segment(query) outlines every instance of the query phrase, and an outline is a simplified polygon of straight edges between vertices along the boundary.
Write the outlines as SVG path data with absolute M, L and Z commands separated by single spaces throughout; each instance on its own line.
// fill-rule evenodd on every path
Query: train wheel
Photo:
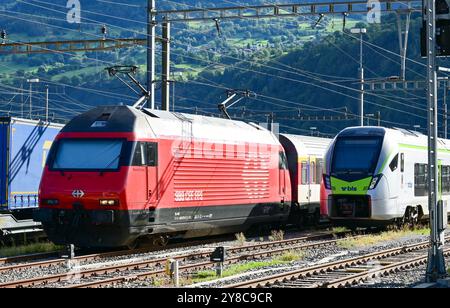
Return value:
M 138 248 L 140 243 L 138 239 L 135 240 L 131 243 L 126 246 L 126 248 L 128 248 L 130 250 L 134 250 Z
M 157 236 L 153 238 L 153 245 L 159 247 L 166 247 L 168 245 L 170 237 L 166 235 L 160 235 L 162 236 Z

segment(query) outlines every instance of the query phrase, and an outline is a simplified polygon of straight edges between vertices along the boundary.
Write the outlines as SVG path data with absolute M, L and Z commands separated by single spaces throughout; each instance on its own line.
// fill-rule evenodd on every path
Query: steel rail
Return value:
M 332 236 L 332 234 L 325 234 L 309 237 L 304 237 L 293 239 L 232 248 L 227 251 L 232 254 L 245 253 L 249 254 L 231 257 L 226 260 L 225 264 L 232 264 L 247 260 L 275 255 L 291 250 L 303 250 L 337 244 L 340 239 L 304 244 L 305 241 L 317 240 L 321 237 L 328 236 Z M 45 284 L 61 282 L 101 275 L 143 269 L 145 268 L 163 266 L 166 262 L 168 258 L 159 258 L 157 259 L 140 261 L 122 265 L 114 265 L 95 269 L 76 272 L 72 272 L 9 282 L 0 284 L 0 288 L 6 288 L 29 287 Z M 124 277 L 110 278 L 93 283 L 81 284 L 74 287 L 86 287 L 101 286 L 124 281 L 152 277 L 157 277 L 165 274 L 165 270 L 153 270 L 149 272 Z M 169 257 L 179 261 L 189 261 L 209 257 L 212 251 L 208 251 Z M 214 267 L 215 263 L 208 261 L 187 265 L 180 267 L 180 271 L 185 271 L 200 270 Z M 258 249 L 273 249 L 271 250 L 258 251 Z
M 0 259 L 0 264 L 25 262 L 31 260 L 51 258 L 55 258 L 57 259 L 38 261 L 34 262 L 0 267 L 0 273 L 16 270 L 26 270 L 36 268 L 46 268 L 54 266 L 59 266 L 67 264 L 68 260 L 67 258 L 57 258 L 61 252 L 55 252 L 51 253 L 35 254 Z M 329 233 L 307 236 L 279 241 L 268 242 L 241 247 L 228 248 L 228 252 L 233 253 L 241 251 L 244 249 L 248 251 L 269 248 L 280 247 L 284 245 L 292 245 L 303 242 L 325 239 L 332 236 L 344 237 L 345 236 L 351 234 L 351 232 L 344 231 L 339 233 Z M 107 258 L 149 253 L 159 251 L 154 249 L 144 248 L 140 249 L 92 254 L 75 257 L 72 261 L 79 262 L 83 262 L 99 260 Z M 180 245 L 172 245 L 165 248 L 177 248 L 190 247 L 185 244 Z M 210 243 L 210 240 L 206 241 L 200 241 L 198 244 Z M 192 243 L 186 243 L 193 247 Z M 199 257 L 205 257 L 202 253 Z M 216 239 L 213 243 L 217 241 Z
M 248 255 L 242 255 L 229 258 L 223 263 L 227 265 L 238 263 L 244 260 L 249 260 L 273 256 L 292 250 L 297 251 L 320 247 L 330 246 L 335 244 L 342 240 L 342 239 L 337 239 L 314 243 L 304 244 L 297 246 L 294 245 L 300 242 L 299 239 L 279 241 L 248 246 L 228 249 L 228 252 L 234 253 L 251 252 L 260 249 L 271 249 L 273 250 L 258 252 Z M 158 277 L 162 275 L 166 275 L 166 271 L 151 271 L 138 274 L 111 278 L 107 278 L 102 280 L 70 286 L 69 288 L 96 288 L 136 280 L 140 280 Z M 188 265 L 180 267 L 180 272 L 187 272 L 197 270 L 201 270 L 214 267 L 217 263 L 209 262 L 203 262 L 203 263 Z M 307 239 L 312 240 L 321 236 L 314 236 L 312 237 L 307 237 Z M 362 236 L 356 236 L 352 238 L 358 238 Z M 283 245 L 289 246 L 283 248 Z M 341 232 L 344 234 L 349 232 Z M 277 249 L 272 248 L 281 247 Z
M 388 258 L 394 256 L 402 255 L 420 250 L 429 248 L 429 241 L 421 243 L 382 251 L 358 257 L 328 263 L 300 269 L 293 271 L 273 275 L 226 286 L 228 288 L 248 288 L 269 287 L 274 285 L 297 280 L 321 274 L 324 274 L 348 268 L 352 266 L 361 265 L 373 260 L 379 260 Z M 310 287 L 320 287 L 324 285 L 332 286 L 333 282 L 329 284 L 325 282 L 316 284 L 312 283 Z M 344 282 L 345 276 L 342 281 L 337 280 L 333 283 L 339 284 Z M 371 271 L 368 275 L 372 274 Z
M 45 253 L 40 253 L 23 255 L 15 256 L 0 258 L 0 265 L 8 264 L 13 263 L 25 262 L 40 259 L 53 258 L 58 257 L 58 256 L 60 252 L 49 252 Z
M 403 261 L 398 262 L 386 265 L 380 268 L 375 268 L 368 271 L 357 274 L 354 274 L 348 277 L 340 278 L 325 284 L 324 286 L 328 288 L 341 288 L 349 286 L 356 285 L 367 280 L 367 279 L 374 278 L 381 276 L 385 276 L 402 270 L 427 264 L 428 255 L 426 252 L 422 256 L 408 259 Z M 450 249 L 446 249 L 444 252 L 444 256 L 450 256 Z

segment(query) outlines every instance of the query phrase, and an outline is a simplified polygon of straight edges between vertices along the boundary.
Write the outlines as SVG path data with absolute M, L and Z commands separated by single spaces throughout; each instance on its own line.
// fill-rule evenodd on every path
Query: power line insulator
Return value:
M 101 28 L 101 33 L 102 33 L 104 40 L 106 37 L 107 33 L 107 29 L 106 25 L 103 25 Z
M 214 18 L 213 20 L 215 23 L 217 32 L 219 37 L 223 36 L 222 35 L 221 26 L 221 20 L 218 18 Z

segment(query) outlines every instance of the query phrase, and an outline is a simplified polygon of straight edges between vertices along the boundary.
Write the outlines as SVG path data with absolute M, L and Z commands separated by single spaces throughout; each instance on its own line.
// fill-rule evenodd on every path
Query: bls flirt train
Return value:
M 427 147 L 427 137 L 419 133 L 401 129 L 390 129 L 378 127 L 356 127 L 343 130 L 332 142 L 326 154 L 326 165 L 324 178 L 325 198 L 322 203 L 322 213 L 328 216 L 334 223 L 349 226 L 377 226 L 395 223 L 402 224 L 414 224 L 429 217 L 428 202 L 428 181 L 427 166 L 428 162 Z M 440 139 L 438 156 L 439 162 L 439 199 L 443 201 L 441 210 L 447 212 L 446 205 L 450 198 L 450 141 Z
M 279 139 L 271 132 L 255 124 L 201 116 L 135 108 L 127 106 L 101 106 L 78 116 L 66 125 L 57 136 L 50 151 L 40 185 L 39 200 L 40 207 L 34 219 L 41 221 L 50 240 L 57 244 L 74 244 L 80 247 L 131 247 L 140 239 L 164 240 L 170 237 L 187 238 L 243 231 L 255 225 L 270 224 L 283 224 L 299 215 L 320 215 L 320 186 L 324 154 L 330 140 L 318 138 L 284 135 Z

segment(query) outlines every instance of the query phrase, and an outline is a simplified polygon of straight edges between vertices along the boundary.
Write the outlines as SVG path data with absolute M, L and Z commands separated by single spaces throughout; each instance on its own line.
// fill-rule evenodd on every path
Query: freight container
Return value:
M 9 117 L 0 117 L 0 237 L 6 235 L 40 230 L 40 225 L 32 221 L 32 210 L 38 207 L 38 189 L 43 168 L 50 148 L 55 137 L 63 125 Z

